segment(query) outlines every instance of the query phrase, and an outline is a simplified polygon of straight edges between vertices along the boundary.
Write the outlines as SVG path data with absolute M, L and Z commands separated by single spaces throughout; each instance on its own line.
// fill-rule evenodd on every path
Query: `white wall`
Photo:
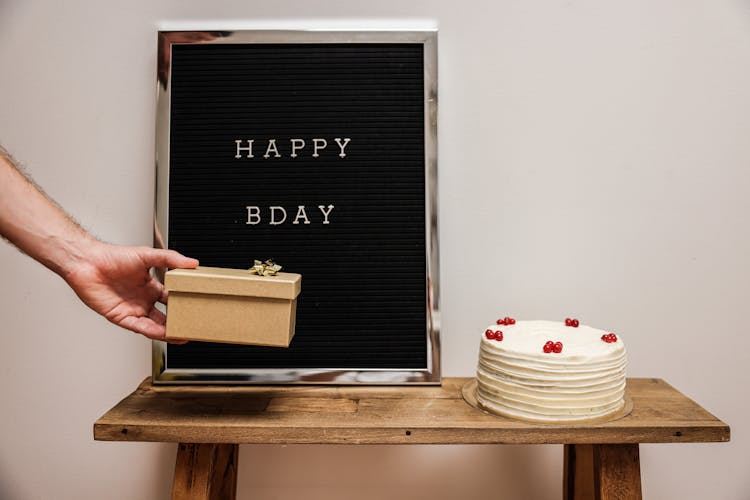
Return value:
M 750 496 L 750 404 L 747 400 L 750 353 L 744 308 L 750 295 L 750 200 L 750 4 L 745 0 L 521 1 L 478 2 L 434 1 L 147 1 L 114 2 L 5 0 L 0 7 L 0 141 L 19 158 L 42 186 L 85 226 L 103 239 L 122 244 L 150 244 L 153 188 L 155 37 L 157 23 L 168 21 L 242 21 L 291 26 L 360 26 L 434 22 L 439 28 L 439 94 L 440 200 L 445 376 L 472 376 L 481 329 L 500 313 L 522 318 L 560 318 L 573 314 L 590 324 L 618 331 L 628 344 L 631 376 L 662 377 L 732 425 L 732 443 L 642 446 L 644 494 L 657 499 L 711 498 L 746 499 Z M 175 445 L 93 442 L 92 422 L 149 373 L 149 345 L 143 338 L 119 330 L 83 307 L 62 281 L 6 244 L 0 245 L 0 499 L 165 499 L 170 488 Z M 239 499 L 433 499 L 492 498 L 560 498 L 561 447 L 378 447 L 242 446 L 240 460 Z

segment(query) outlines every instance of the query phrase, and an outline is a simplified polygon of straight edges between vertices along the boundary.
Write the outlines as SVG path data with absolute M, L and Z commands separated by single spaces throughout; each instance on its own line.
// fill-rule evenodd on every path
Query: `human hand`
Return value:
M 165 340 L 166 330 L 166 316 L 154 306 L 158 302 L 166 304 L 168 295 L 162 284 L 149 273 L 151 267 L 186 268 L 195 268 L 199 261 L 184 256 L 175 251 L 141 247 L 118 246 L 99 242 L 92 242 L 92 246 L 84 259 L 74 265 L 62 275 L 65 280 L 86 305 L 112 322 L 124 328 L 156 340 Z

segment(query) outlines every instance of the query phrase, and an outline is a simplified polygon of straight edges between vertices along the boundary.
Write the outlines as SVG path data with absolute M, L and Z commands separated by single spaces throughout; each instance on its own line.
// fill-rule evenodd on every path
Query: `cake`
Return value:
M 542 423 L 569 423 L 606 420 L 622 412 L 625 404 L 624 396 L 626 363 L 626 352 L 622 339 L 615 334 L 580 324 L 578 320 L 569 318 L 564 321 L 516 321 L 507 317 L 490 326 L 482 334 L 477 373 L 476 402 L 487 411 L 507 417 Z

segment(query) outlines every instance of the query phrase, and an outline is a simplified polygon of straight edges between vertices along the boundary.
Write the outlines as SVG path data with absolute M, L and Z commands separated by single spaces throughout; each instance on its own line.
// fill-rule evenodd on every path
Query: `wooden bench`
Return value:
M 95 440 L 179 442 L 173 485 L 173 499 L 234 499 L 236 494 L 238 444 L 564 444 L 564 499 L 641 499 L 639 443 L 729 442 L 730 429 L 727 425 L 661 379 L 628 378 L 626 395 L 633 403 L 632 413 L 616 421 L 582 426 L 556 426 L 532 424 L 488 415 L 466 404 L 460 391 L 470 378 L 444 378 L 441 386 L 154 386 L 148 377 L 138 388 L 96 421 L 93 432 Z

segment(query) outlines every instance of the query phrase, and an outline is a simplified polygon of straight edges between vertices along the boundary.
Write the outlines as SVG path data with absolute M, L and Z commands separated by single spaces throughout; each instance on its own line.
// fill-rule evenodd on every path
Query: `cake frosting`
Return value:
M 488 411 L 508 417 L 543 423 L 581 422 L 605 419 L 620 412 L 624 406 L 626 352 L 622 338 L 609 332 L 579 324 L 577 320 L 555 321 L 517 321 L 508 318 L 488 327 L 482 334 L 477 373 L 477 402 Z

